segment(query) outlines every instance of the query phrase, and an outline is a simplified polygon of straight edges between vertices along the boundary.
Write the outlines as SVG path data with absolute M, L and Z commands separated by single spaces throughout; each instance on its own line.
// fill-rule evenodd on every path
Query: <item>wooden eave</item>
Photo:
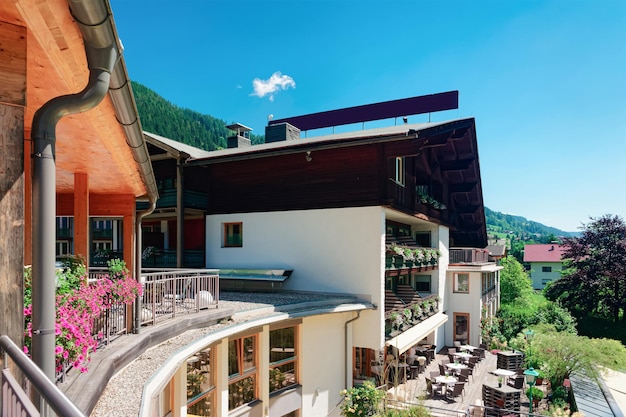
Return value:
M 24 123 L 25 141 L 30 142 L 33 117 L 36 111 L 49 100 L 58 96 L 77 93 L 85 88 L 89 75 L 82 36 L 70 13 L 67 0 L 3 0 L 0 4 L 0 21 L 6 29 L 12 26 L 26 28 L 27 44 L 27 73 Z M 62 118 L 56 128 L 56 193 L 72 193 L 74 189 L 74 173 L 84 173 L 88 175 L 90 192 L 104 194 L 123 194 L 138 197 L 148 194 L 130 148 L 127 144 L 125 132 L 116 118 L 114 105 L 108 94 L 98 106 L 86 112 Z M 28 160 L 31 148 L 27 145 L 25 151 Z

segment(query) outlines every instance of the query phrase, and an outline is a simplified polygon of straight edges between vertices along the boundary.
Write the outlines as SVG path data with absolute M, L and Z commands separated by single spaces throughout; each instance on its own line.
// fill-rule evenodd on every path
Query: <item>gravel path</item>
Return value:
M 110 380 L 90 416 L 95 417 L 126 417 L 138 415 L 142 396 L 143 386 L 151 376 L 173 353 L 197 339 L 218 329 L 235 323 L 232 321 L 225 324 L 218 324 L 205 328 L 188 331 L 148 350 L 120 371 Z M 219 304 L 221 308 L 242 311 L 277 305 L 296 304 L 300 302 L 319 300 L 328 298 L 328 295 L 312 294 L 284 293 L 235 293 L 225 292 L 220 294 Z M 110 348 L 115 349 L 115 343 Z M 246 320 L 250 319 L 249 315 Z

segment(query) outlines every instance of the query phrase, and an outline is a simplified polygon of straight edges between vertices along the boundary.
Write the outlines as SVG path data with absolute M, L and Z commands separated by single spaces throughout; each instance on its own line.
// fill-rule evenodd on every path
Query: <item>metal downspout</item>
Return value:
M 98 105 L 106 95 L 109 87 L 111 72 L 120 56 L 116 41 L 102 32 L 102 26 L 107 24 L 110 17 L 109 11 L 101 1 L 79 2 L 70 0 L 70 8 L 73 16 L 82 30 L 90 75 L 88 85 L 79 93 L 56 97 L 46 103 L 35 112 L 32 125 L 33 157 L 32 167 L 33 245 L 32 287 L 33 317 L 32 359 L 49 379 L 55 381 L 55 235 L 56 197 L 55 153 L 56 127 L 59 120 L 65 116 L 86 111 Z
M 156 209 L 156 200 L 150 200 L 150 206 L 145 210 L 138 212 L 136 217 L 135 232 L 135 278 L 140 284 L 142 281 L 141 277 L 142 261 L 142 230 L 141 226 L 143 218 L 151 214 Z M 142 296 L 138 295 L 135 301 L 135 305 L 133 333 L 138 334 L 140 333 L 142 312 Z
M 357 311 L 357 316 L 349 320 L 344 323 L 344 340 L 345 344 L 344 348 L 345 364 L 344 373 L 345 387 L 346 389 L 350 388 L 352 384 L 348 380 L 348 367 L 350 366 L 348 363 L 348 324 L 360 318 L 361 310 Z

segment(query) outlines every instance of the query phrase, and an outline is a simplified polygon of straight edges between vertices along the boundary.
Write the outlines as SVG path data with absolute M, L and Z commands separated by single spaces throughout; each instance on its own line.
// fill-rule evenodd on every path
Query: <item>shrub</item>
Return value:
M 345 397 L 341 405 L 341 414 L 347 417 L 365 417 L 377 415 L 379 413 L 381 405 L 381 401 L 384 397 L 384 391 L 376 389 L 375 385 L 370 381 L 365 381 L 362 386 L 353 387 L 347 390 L 344 390 L 340 393 Z

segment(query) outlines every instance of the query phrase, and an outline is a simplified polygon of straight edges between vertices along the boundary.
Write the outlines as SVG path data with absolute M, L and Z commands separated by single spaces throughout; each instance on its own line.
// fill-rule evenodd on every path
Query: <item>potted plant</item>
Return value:
M 526 395 L 530 400 L 531 396 L 530 394 L 532 389 L 532 397 L 533 405 L 535 408 L 537 407 L 539 402 L 543 399 L 544 395 L 544 393 L 541 389 L 536 387 L 537 386 L 530 386 L 526 391 Z
M 538 374 L 539 374 L 536 378 L 535 385 L 540 386 L 543 384 L 543 381 L 545 378 L 546 377 L 545 372 L 540 369 L 537 369 Z

